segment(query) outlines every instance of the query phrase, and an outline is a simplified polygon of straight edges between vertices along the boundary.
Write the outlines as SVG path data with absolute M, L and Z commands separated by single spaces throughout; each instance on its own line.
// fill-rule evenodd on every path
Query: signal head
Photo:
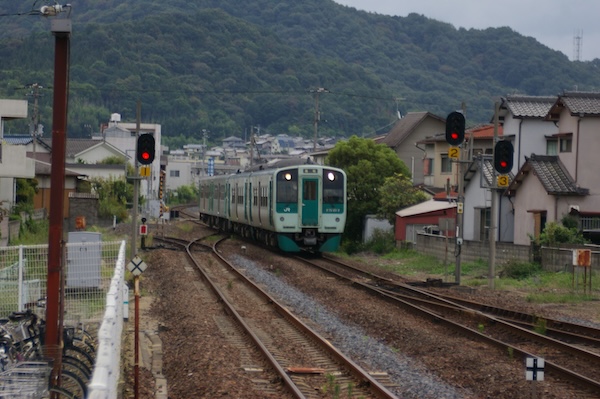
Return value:
M 155 155 L 155 140 L 152 134 L 143 134 L 138 137 L 136 150 L 137 160 L 140 164 L 145 165 L 149 165 L 154 161 Z
M 446 141 L 452 146 L 458 146 L 463 143 L 465 134 L 465 119 L 463 114 L 455 111 L 449 114 L 446 119 Z
M 512 170 L 513 164 L 513 156 L 514 150 L 513 146 L 511 142 L 507 140 L 502 140 L 497 142 L 494 148 L 494 167 L 496 171 L 500 174 L 508 174 Z

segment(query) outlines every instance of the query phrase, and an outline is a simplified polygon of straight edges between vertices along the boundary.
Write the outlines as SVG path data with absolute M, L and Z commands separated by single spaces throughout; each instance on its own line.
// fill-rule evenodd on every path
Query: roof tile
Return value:
M 515 118 L 544 118 L 547 114 L 552 106 L 556 101 L 558 97 L 542 96 L 509 96 L 504 99 L 505 105 L 513 115 Z

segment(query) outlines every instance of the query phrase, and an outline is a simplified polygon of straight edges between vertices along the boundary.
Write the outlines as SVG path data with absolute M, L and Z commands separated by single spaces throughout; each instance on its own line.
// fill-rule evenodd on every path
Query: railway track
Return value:
M 442 322 L 451 328 L 465 335 L 508 352 L 513 356 L 528 357 L 543 357 L 546 361 L 546 373 L 560 380 L 568 380 L 572 386 L 582 391 L 581 397 L 597 397 L 600 392 L 600 330 L 587 326 L 550 319 L 542 319 L 537 316 L 443 295 L 434 294 L 401 281 L 396 281 L 364 271 L 336 258 L 325 256 L 319 259 L 308 259 L 304 257 L 296 257 L 300 261 L 319 268 L 377 296 L 437 322 Z
M 339 397 L 374 398 L 396 398 L 391 389 L 391 383 L 385 373 L 378 373 L 374 376 L 364 370 L 344 355 L 318 334 L 302 322 L 260 288 L 249 280 L 219 253 L 218 242 L 208 245 L 202 243 L 198 240 L 190 242 L 185 240 L 164 237 L 159 239 L 172 248 L 185 248 L 191 264 L 199 273 L 226 309 L 227 315 L 235 319 L 233 324 L 228 316 L 218 321 L 226 335 L 244 351 L 249 351 L 249 346 L 261 351 L 264 360 L 268 365 L 255 363 L 250 355 L 245 355 L 247 373 L 263 374 L 265 366 L 278 376 L 270 380 L 256 378 L 257 388 L 271 394 L 283 388 L 294 398 L 321 398 L 324 390 L 328 390 L 333 395 L 338 392 Z M 218 262 L 206 261 L 208 251 L 218 258 Z

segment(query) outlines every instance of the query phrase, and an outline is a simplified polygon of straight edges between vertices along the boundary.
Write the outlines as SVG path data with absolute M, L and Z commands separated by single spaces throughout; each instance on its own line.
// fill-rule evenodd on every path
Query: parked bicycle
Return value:
M 0 398 L 16 397 L 3 395 L 3 389 L 7 391 L 17 389 L 18 381 L 35 376 L 39 377 L 42 371 L 47 369 L 42 364 L 50 364 L 43 358 L 43 353 L 45 330 L 45 322 L 36 313 L 29 309 L 22 312 L 13 312 L 7 319 L 0 319 L 0 379 L 2 387 L 0 391 Z M 47 392 L 57 393 L 59 398 L 85 398 L 87 391 L 87 383 L 91 377 L 95 354 L 95 342 L 90 334 L 80 327 L 63 327 L 63 351 L 61 359 L 62 366 L 57 382 L 47 380 Z M 33 381 L 28 387 L 34 387 Z M 31 397 L 40 398 L 39 394 Z M 39 372 L 35 374 L 30 368 Z M 21 396 L 27 398 L 30 396 Z

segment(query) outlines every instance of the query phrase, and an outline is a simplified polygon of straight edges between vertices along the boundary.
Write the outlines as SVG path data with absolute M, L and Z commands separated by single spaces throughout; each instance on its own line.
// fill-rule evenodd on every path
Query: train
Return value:
M 205 177 L 200 179 L 199 188 L 199 216 L 201 221 L 224 232 L 230 233 L 261 242 L 271 247 L 277 247 L 285 252 L 297 252 L 306 251 L 314 253 L 333 252 L 339 248 L 346 221 L 347 209 L 347 197 L 346 174 L 342 169 L 316 164 L 309 160 L 286 160 L 277 162 L 270 165 L 262 164 L 234 174 Z

